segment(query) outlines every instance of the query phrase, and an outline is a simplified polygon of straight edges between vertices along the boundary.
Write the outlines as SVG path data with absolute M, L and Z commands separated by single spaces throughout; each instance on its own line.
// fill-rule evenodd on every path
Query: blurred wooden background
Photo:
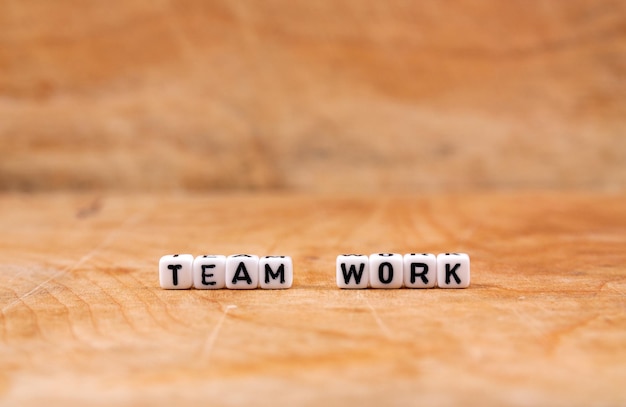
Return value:
M 483 188 L 560 188 L 623 189 L 626 185 L 626 2 L 605 0 L 543 1 L 440 1 L 434 2 L 338 0 L 308 1 L 177 1 L 155 0 L 96 1 L 0 0 L 0 190 L 143 190 L 280 189 L 333 192 L 343 190 L 405 191 Z

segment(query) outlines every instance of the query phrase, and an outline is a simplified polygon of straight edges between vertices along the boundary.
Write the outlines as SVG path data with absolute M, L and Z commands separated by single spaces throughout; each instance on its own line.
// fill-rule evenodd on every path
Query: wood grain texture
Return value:
M 60 189 L 139 190 L 289 189 L 310 191 L 373 190 L 402 191 L 534 187 L 624 189 L 626 182 L 626 2 L 613 0 L 531 1 L 447 1 L 425 4 L 401 1 L 369 2 L 359 0 L 319 1 L 161 1 L 145 0 L 97 2 L 0 0 L 0 190 L 51 190 Z
M 280 405 L 533 405 L 574 406 L 626 404 L 626 234 L 626 194 L 519 192 L 479 194 L 442 194 L 415 196 L 231 195 L 103 195 L 45 194 L 0 196 L 0 302 L 0 403 L 6 405 L 164 405 L 207 404 L 219 406 Z M 383 250 L 401 252 L 459 250 L 471 254 L 473 284 L 466 290 L 338 290 L 334 283 L 334 257 L 341 252 L 377 252 Z M 158 288 L 157 258 L 170 252 L 288 254 L 294 258 L 294 288 L 284 291 L 168 291 Z

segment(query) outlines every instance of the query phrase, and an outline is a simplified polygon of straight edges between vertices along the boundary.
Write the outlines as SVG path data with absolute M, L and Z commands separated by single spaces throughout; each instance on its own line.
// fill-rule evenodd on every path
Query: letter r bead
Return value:
M 437 258 L 434 254 L 424 253 L 409 253 L 404 255 L 404 286 L 407 288 L 432 288 L 437 286 Z
M 464 253 L 442 253 L 437 256 L 437 283 L 439 288 L 467 288 L 470 284 L 470 260 L 468 255 Z

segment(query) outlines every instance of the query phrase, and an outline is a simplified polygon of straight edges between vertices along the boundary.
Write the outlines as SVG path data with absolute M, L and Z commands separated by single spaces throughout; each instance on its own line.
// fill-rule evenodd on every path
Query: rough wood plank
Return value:
M 0 361 L 0 402 L 9 405 L 209 404 L 214 405 L 408 405 L 419 404 L 466 405 L 625 405 L 623 385 L 626 381 L 626 195 L 527 192 L 511 194 L 339 197 L 299 195 L 144 195 L 133 196 L 45 195 L 0 195 Z M 472 255 L 472 286 L 465 290 L 379 290 L 341 291 L 334 286 L 334 257 L 341 252 L 373 252 L 382 250 L 402 252 L 463 250 Z M 158 288 L 157 259 L 168 252 L 288 254 L 294 257 L 295 287 L 285 291 L 166 291 Z
M 0 2 L 0 189 L 37 190 L 106 188 L 133 190 L 237 188 L 241 189 L 272 188 L 325 191 L 372 189 L 385 190 L 508 187 L 577 187 L 608 189 L 626 186 L 626 33 L 626 2 L 608 0 L 532 1 L 450 1 L 425 4 L 396 0 L 381 2 L 350 0 L 236 2 L 221 0 L 80 2 L 63 0 L 51 2 Z

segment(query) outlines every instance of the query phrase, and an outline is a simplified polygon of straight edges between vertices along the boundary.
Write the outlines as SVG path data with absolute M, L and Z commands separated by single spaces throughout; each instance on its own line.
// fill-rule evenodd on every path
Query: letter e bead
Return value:
M 196 257 L 193 264 L 193 284 L 196 289 L 223 289 L 225 286 L 225 269 L 226 257 L 222 255 L 202 255 Z

